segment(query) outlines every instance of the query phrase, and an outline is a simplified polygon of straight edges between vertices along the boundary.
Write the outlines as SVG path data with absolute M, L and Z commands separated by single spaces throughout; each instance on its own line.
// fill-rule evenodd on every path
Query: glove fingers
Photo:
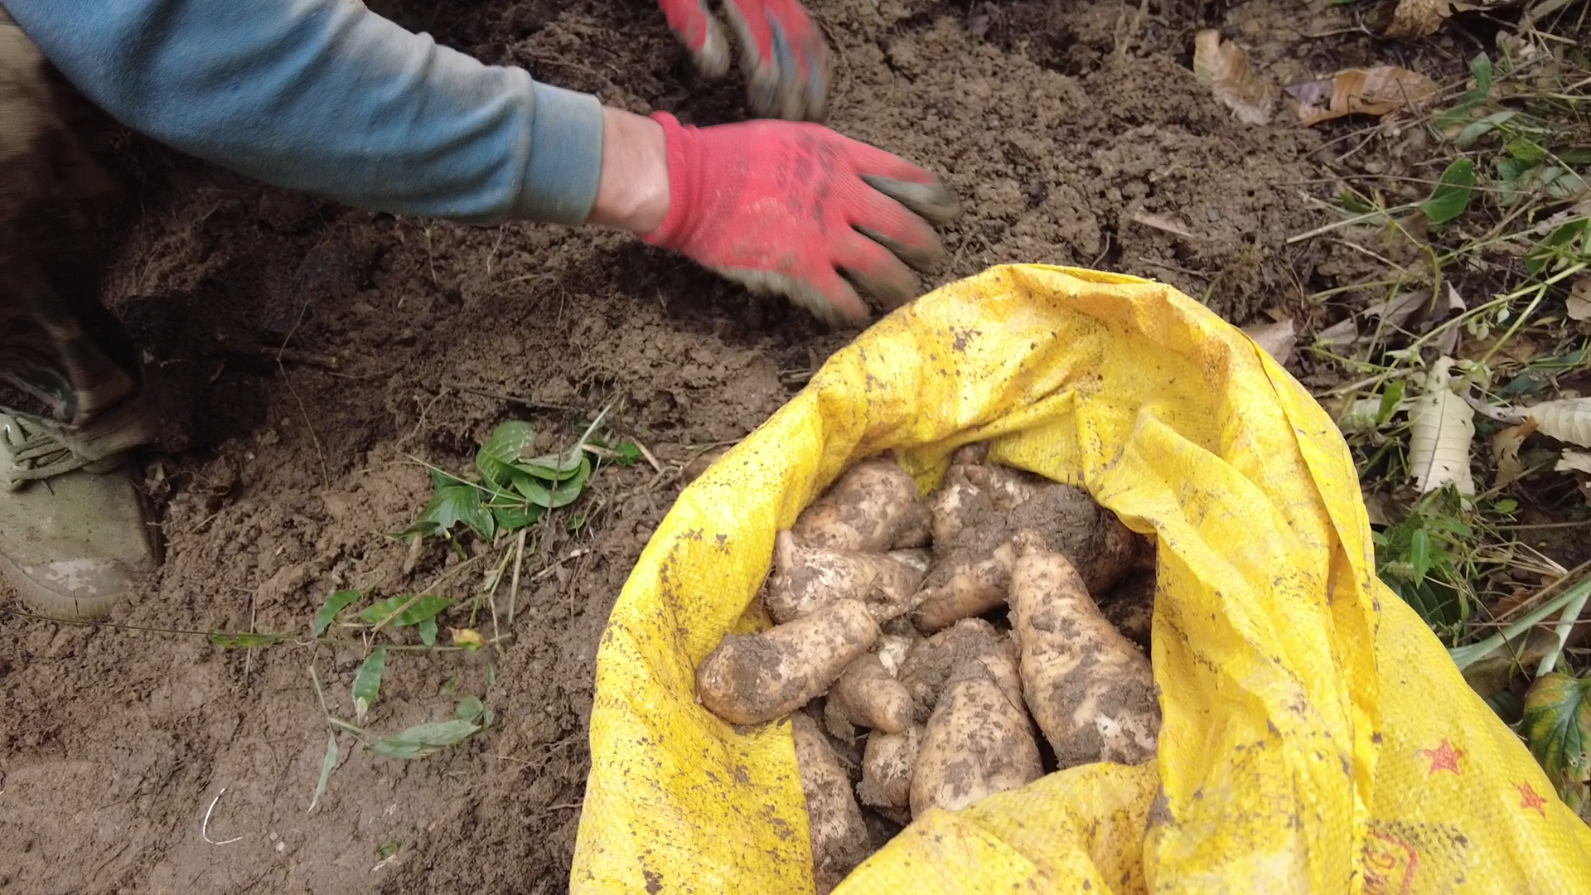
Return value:
M 690 52 L 700 72 L 710 77 L 720 77 L 728 72 L 731 61 L 729 44 L 721 26 L 705 5 L 708 0 L 664 0 L 660 4 L 665 12 L 669 25 Z
M 827 269 L 810 278 L 800 278 L 779 272 L 753 269 L 714 267 L 715 272 L 743 285 L 752 292 L 782 295 L 830 325 L 859 325 L 869 320 L 870 314 L 865 304 L 852 286 L 832 269 Z
M 793 2 L 778 4 L 729 0 L 725 4 L 725 12 L 741 46 L 743 71 L 748 83 L 748 103 L 755 115 L 793 120 L 818 120 L 826 111 L 830 69 L 827 46 L 803 10 Z
M 920 282 L 903 261 L 881 243 L 860 234 L 847 242 L 837 251 L 836 266 L 888 309 L 893 309 L 920 295 Z
M 893 160 L 896 173 L 908 175 L 904 177 L 865 173 L 860 176 L 862 180 L 877 191 L 899 203 L 926 221 L 935 224 L 943 224 L 955 219 L 959 213 L 959 204 L 955 195 L 932 175 L 878 150 L 872 150 Z
M 943 254 L 943 248 L 938 235 L 924 219 L 882 193 L 870 191 L 864 208 L 850 220 L 853 228 L 869 239 L 877 243 L 915 269 L 925 272 L 931 271 Z

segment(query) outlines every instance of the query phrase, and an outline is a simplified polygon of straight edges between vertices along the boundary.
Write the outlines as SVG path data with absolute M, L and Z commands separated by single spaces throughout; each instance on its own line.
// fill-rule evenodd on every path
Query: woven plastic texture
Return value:
M 806 817 L 788 721 L 739 732 L 695 704 L 693 669 L 727 632 L 765 626 L 755 597 L 767 573 L 775 535 L 851 463 L 891 448 L 927 491 L 937 485 L 953 448 L 992 439 L 995 459 L 1082 487 L 1159 547 L 1152 657 L 1165 717 L 1157 760 L 1141 767 L 1096 765 L 1068 770 L 954 813 L 930 811 L 860 867 L 838 889 L 842 895 L 955 892 L 1591 893 L 1591 831 L 1561 803 L 1523 745 L 1467 687 L 1435 637 L 1374 575 L 1370 534 L 1353 463 L 1332 421 L 1298 384 L 1242 333 L 1167 285 L 1087 271 L 1028 265 L 999 267 L 940 289 L 887 317 L 831 358 L 805 390 L 686 489 L 650 541 L 618 599 L 600 647 L 590 741 L 593 758 L 570 883 L 573 893 L 805 893 L 813 891 Z

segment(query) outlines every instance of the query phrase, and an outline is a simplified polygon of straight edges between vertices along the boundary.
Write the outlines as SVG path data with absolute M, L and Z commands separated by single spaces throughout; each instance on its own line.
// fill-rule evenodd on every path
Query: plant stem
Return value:
M 1477 643 L 1449 650 L 1450 656 L 1459 670 L 1463 671 L 1496 649 L 1526 634 L 1538 623 L 1572 603 L 1578 603 L 1582 609 L 1591 591 L 1591 575 L 1571 588 L 1523 617 L 1500 632 Z
M 1583 587 L 1578 597 L 1566 605 L 1555 630 L 1556 638 L 1556 645 L 1542 660 L 1537 671 L 1537 678 L 1549 673 L 1553 670 L 1564 647 L 1587 602 L 1591 597 L 1591 587 Z
M 1383 218 L 1389 218 L 1397 213 L 1412 210 L 1418 206 L 1410 204 L 1395 206 L 1391 208 L 1375 210 L 1338 221 L 1317 228 L 1286 239 L 1285 244 L 1291 245 L 1331 232 L 1340 228 Z

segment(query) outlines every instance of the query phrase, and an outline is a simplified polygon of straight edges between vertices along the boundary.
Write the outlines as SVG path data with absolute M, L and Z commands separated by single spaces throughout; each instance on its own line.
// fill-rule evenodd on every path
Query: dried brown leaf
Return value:
M 1451 13 L 1448 0 L 1400 0 L 1393 12 L 1390 23 L 1383 29 L 1384 35 L 1391 38 L 1406 39 L 1425 37 L 1435 34 Z
M 1243 50 L 1232 41 L 1223 41 L 1216 29 L 1204 29 L 1196 34 L 1193 67 L 1196 78 L 1211 89 L 1216 100 L 1233 112 L 1238 120 L 1251 125 L 1265 125 L 1271 121 L 1274 94 L 1270 85 L 1251 67 Z
M 1567 315 L 1571 320 L 1578 321 L 1591 320 L 1591 275 L 1582 275 L 1574 281 L 1566 303 Z
M 1384 36 L 1397 39 L 1409 39 L 1427 37 L 1437 32 L 1450 15 L 1460 12 L 1486 10 L 1519 5 L 1520 0 L 1399 0 L 1388 21 L 1380 29 Z
M 1414 474 L 1419 492 L 1425 494 L 1452 482 L 1461 495 L 1475 494 L 1469 462 L 1469 448 L 1475 432 L 1473 421 L 1474 411 L 1466 401 L 1452 390 L 1450 371 L 1453 362 L 1451 358 L 1441 356 L 1433 366 L 1426 383 L 1424 393 L 1414 400 L 1407 413 L 1410 424 L 1409 470 Z
M 1132 221 L 1144 226 L 1170 233 L 1184 238 L 1191 239 L 1195 238 L 1193 233 L 1176 221 L 1169 217 L 1139 210 L 1133 213 L 1130 217 Z
M 1552 438 L 1591 449 L 1591 398 L 1571 398 L 1540 403 L 1523 409 L 1528 416 L 1537 423 L 1539 431 Z
M 1395 66 L 1377 66 L 1372 68 L 1344 70 L 1324 80 L 1292 85 L 1286 91 L 1301 103 L 1298 112 L 1302 124 L 1310 125 L 1353 114 L 1380 116 L 1401 109 L 1416 108 L 1438 97 L 1441 90 L 1434 81 L 1425 75 Z
M 1289 318 L 1278 322 L 1247 327 L 1243 331 L 1279 364 L 1285 365 L 1292 353 L 1296 338 L 1296 332 L 1293 320 Z
M 1497 477 L 1493 487 L 1501 487 L 1523 477 L 1525 470 L 1517 455 L 1524 441 L 1536 428 L 1535 421 L 1527 419 L 1524 423 L 1500 430 L 1491 440 L 1491 445 L 1497 464 Z
M 1555 471 L 1562 472 L 1571 471 L 1591 475 L 1591 452 L 1568 450 L 1564 450 L 1555 466 Z

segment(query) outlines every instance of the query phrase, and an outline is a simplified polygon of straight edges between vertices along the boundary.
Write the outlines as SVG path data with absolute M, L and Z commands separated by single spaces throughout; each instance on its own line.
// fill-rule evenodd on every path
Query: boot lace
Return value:
M 16 491 L 29 482 L 50 479 L 88 466 L 92 461 L 77 454 L 40 425 L 23 417 L 0 413 L 0 490 Z

